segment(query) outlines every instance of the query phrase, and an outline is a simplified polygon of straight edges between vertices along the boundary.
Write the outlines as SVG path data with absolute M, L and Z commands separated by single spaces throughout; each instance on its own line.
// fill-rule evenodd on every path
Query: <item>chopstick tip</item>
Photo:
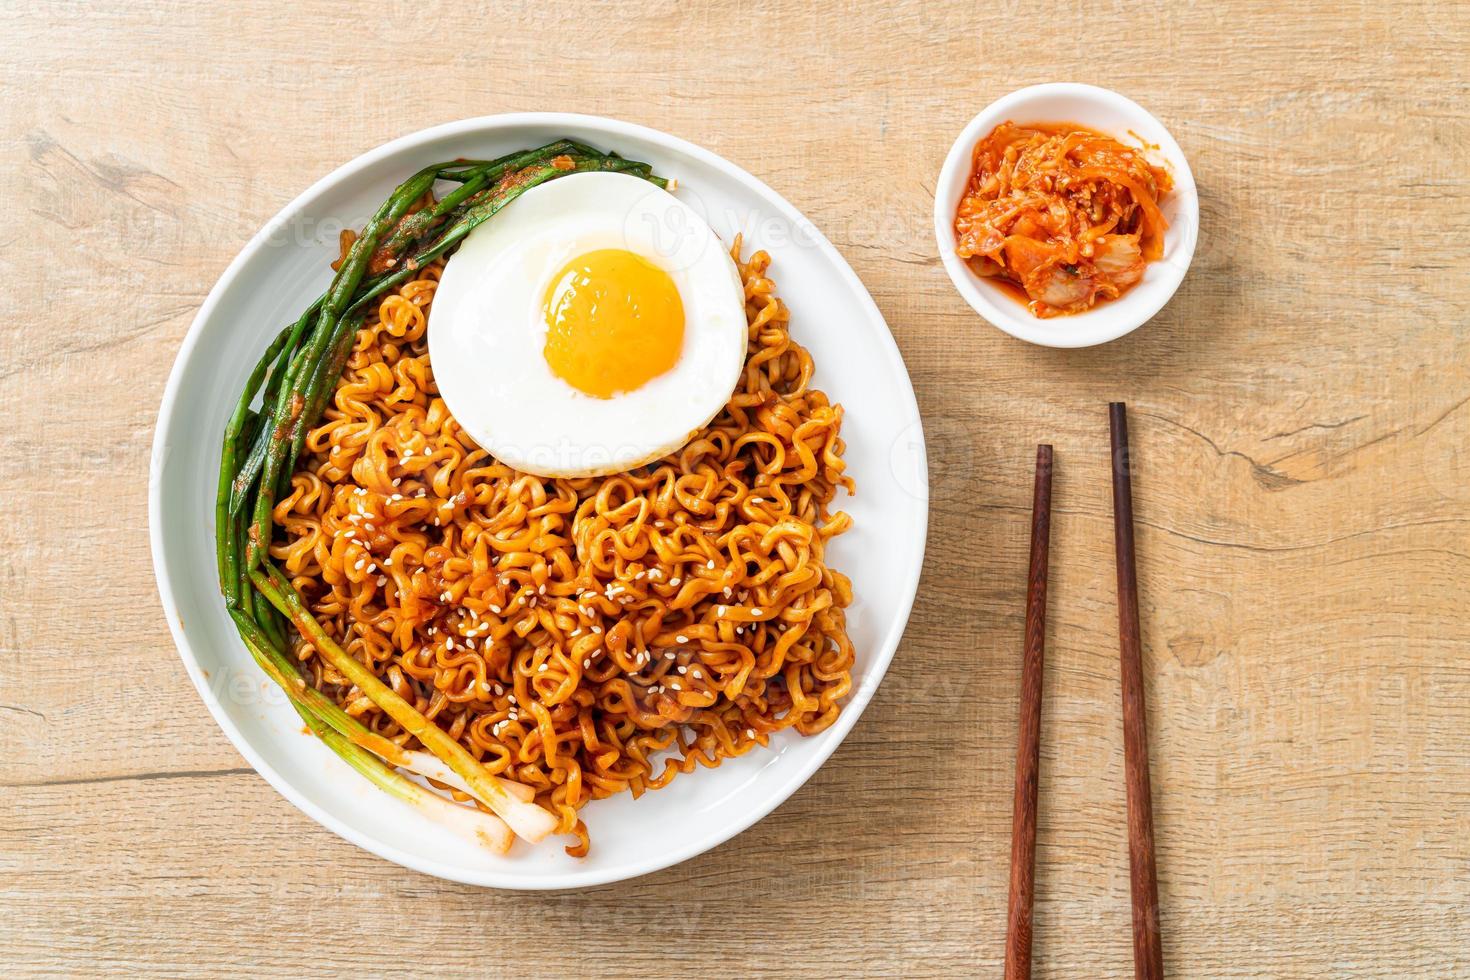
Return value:
M 1038 470 L 1045 468 L 1045 469 L 1050 470 L 1053 464 L 1053 446 L 1050 444 L 1038 444 L 1036 454 L 1036 463 Z
M 1122 444 L 1126 445 L 1127 420 L 1126 403 L 1122 402 L 1111 402 L 1109 406 L 1109 421 L 1115 445 L 1121 440 Z

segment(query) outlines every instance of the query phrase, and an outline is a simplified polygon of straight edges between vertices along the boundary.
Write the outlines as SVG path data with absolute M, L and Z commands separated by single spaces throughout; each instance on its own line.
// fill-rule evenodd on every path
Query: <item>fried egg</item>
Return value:
M 731 256 L 705 221 L 673 194 L 633 175 L 583 172 L 536 186 L 472 232 L 445 266 L 427 324 L 430 358 L 441 397 L 464 430 L 501 462 L 543 477 L 597 476 L 627 470 L 678 450 L 727 403 L 743 368 L 747 335 L 743 287 Z

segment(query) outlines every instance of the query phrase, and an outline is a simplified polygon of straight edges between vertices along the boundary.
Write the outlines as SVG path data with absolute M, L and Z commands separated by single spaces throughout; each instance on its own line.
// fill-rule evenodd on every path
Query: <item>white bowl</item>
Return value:
M 287 799 L 328 829 L 380 856 L 430 874 L 471 884 L 531 889 L 589 886 L 644 874 L 692 857 L 752 825 L 796 791 L 842 742 L 877 689 L 903 632 L 920 577 L 927 519 L 927 468 L 916 402 L 904 365 L 879 310 L 841 255 L 790 204 L 749 174 L 706 150 L 650 129 L 596 117 L 550 113 L 526 113 L 464 120 L 415 133 L 366 153 L 319 181 L 282 211 L 245 246 L 211 291 L 183 342 L 166 388 L 154 442 L 150 488 L 152 550 L 163 608 L 188 673 L 217 722 L 247 761 Z M 591 855 L 575 860 L 553 840 L 533 848 L 520 843 L 504 858 L 469 844 L 371 785 L 313 737 L 251 661 L 225 612 L 214 572 L 213 507 L 220 434 L 245 377 L 274 332 L 326 286 L 340 228 L 360 224 L 401 179 L 433 161 L 492 156 L 566 136 L 652 162 L 726 241 L 743 231 L 747 250 L 763 248 L 772 254 L 771 275 L 791 311 L 793 334 L 816 358 L 815 382 L 846 407 L 843 432 L 858 493 L 837 503 L 854 517 L 854 528 L 832 541 L 826 557 L 853 580 L 848 630 L 857 650 L 852 694 L 833 727 L 811 738 L 781 732 L 767 749 L 753 751 L 714 770 L 698 769 L 635 801 L 628 794 L 592 803 L 583 812 L 593 837 Z M 843 806 L 861 806 L 867 787 L 856 777 L 843 790 Z M 822 842 L 821 827 L 801 837 Z
M 1155 117 L 1127 97 L 1100 87 L 1073 83 L 1048 83 L 1020 89 L 990 104 L 966 125 L 946 157 L 937 182 L 934 216 L 936 239 L 943 264 L 958 291 L 978 314 L 1008 334 L 1038 345 L 1065 348 L 1094 346 L 1121 337 L 1148 321 L 1169 301 L 1183 279 L 1195 251 L 1198 229 L 1198 194 L 1188 162 L 1173 137 Z M 1082 313 L 1044 319 L 1036 317 L 1005 288 L 975 273 L 956 253 L 953 220 L 971 174 L 973 148 L 990 131 L 1007 120 L 1017 123 L 1075 123 L 1127 142 L 1155 146 L 1150 158 L 1167 166 L 1175 186 L 1159 203 L 1168 224 L 1162 258 L 1148 264 L 1143 279 L 1116 299 L 1103 302 Z

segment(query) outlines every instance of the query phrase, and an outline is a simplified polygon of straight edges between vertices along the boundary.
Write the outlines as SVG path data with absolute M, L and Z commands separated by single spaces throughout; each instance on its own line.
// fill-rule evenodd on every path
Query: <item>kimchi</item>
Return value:
M 1161 257 L 1166 222 L 1157 203 L 1173 186 L 1167 171 L 1148 162 L 1143 152 L 1096 132 L 1069 124 L 1020 126 L 1006 121 L 979 142 L 974 149 L 972 175 L 954 219 L 958 253 L 978 275 L 1010 281 L 1026 293 L 1029 309 L 1039 318 L 1081 312 L 1106 299 L 1116 298 L 1142 278 L 1146 263 Z

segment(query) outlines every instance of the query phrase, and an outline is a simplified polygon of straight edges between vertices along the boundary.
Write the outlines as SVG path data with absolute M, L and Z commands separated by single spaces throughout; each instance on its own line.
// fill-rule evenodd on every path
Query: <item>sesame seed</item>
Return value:
M 548 669 L 548 664 L 543 663 L 538 666 L 538 672 L 546 672 Z
M 762 610 L 759 608 L 752 608 L 752 615 L 759 616 L 763 614 Z
M 714 569 L 716 566 L 716 562 L 712 559 L 707 562 L 707 569 Z
M 687 666 L 683 665 L 679 665 L 677 668 L 677 672 L 680 674 L 686 674 L 688 670 Z
M 688 637 L 684 635 L 676 635 L 676 641 L 680 643 L 688 643 Z
M 747 728 L 746 733 L 747 737 L 751 738 L 755 738 L 755 733 L 753 729 Z

